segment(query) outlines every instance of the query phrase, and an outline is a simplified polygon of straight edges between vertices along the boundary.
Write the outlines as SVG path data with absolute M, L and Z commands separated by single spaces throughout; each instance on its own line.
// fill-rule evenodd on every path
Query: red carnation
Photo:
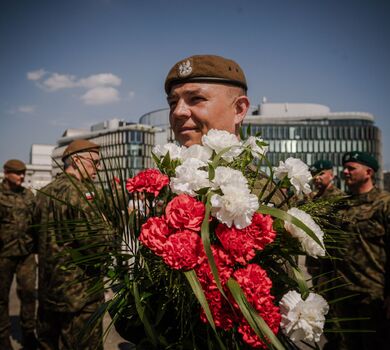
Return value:
M 201 238 L 198 234 L 190 230 L 183 230 L 175 233 L 169 236 L 164 246 L 164 250 L 162 256 L 165 263 L 173 269 L 190 270 L 200 263 L 202 256 L 203 247 L 202 243 Z
M 214 321 L 216 326 L 225 330 L 228 330 L 234 327 L 234 323 L 238 321 L 229 303 L 222 295 L 218 290 L 213 290 L 205 293 L 209 306 Z M 204 310 L 202 308 L 200 316 L 203 323 L 208 323 Z
M 271 215 L 263 215 L 259 213 L 255 213 L 252 219 L 252 224 L 245 228 L 247 235 L 253 239 L 254 244 L 254 248 L 258 250 L 262 250 L 266 245 L 271 243 L 274 241 L 276 234 L 275 230 L 273 228 L 273 221 Z
M 248 301 L 256 310 L 268 325 L 272 331 L 276 334 L 278 331 L 281 319 L 278 307 L 273 304 L 274 297 L 269 293 L 272 286 L 272 282 L 268 277 L 265 270 L 263 270 L 258 264 L 250 264 L 243 268 L 236 271 L 235 270 L 234 277 L 241 287 Z M 238 330 L 243 336 L 244 341 L 253 347 L 257 348 L 261 347 L 266 349 L 266 344 L 260 339 L 246 321 L 243 316 Z
M 163 187 L 169 184 L 169 178 L 156 169 L 148 169 L 139 173 L 134 177 L 127 180 L 126 184 L 126 188 L 129 193 L 138 192 L 145 192 L 154 194 L 154 196 L 158 196 L 159 193 Z
M 202 222 L 204 218 L 205 212 L 205 207 L 203 203 L 186 194 L 180 194 L 167 204 L 166 211 L 165 210 L 168 225 L 176 229 L 190 229 L 196 231 L 200 231 Z
M 139 239 L 143 244 L 153 251 L 156 255 L 161 256 L 164 251 L 164 246 L 166 241 L 169 234 L 169 229 L 166 223 L 164 218 L 156 217 L 151 217 L 142 225 L 141 232 Z
M 212 247 L 212 251 L 216 266 L 217 266 L 218 274 L 222 285 L 225 285 L 227 281 L 233 273 L 233 262 L 229 256 L 221 247 L 213 245 Z M 201 282 L 202 286 L 205 291 L 217 290 L 218 289 L 207 258 L 205 258 L 202 262 L 196 269 L 196 273 L 200 282 Z M 206 257 L 205 253 L 202 254 Z
M 252 222 L 249 226 L 243 229 L 238 229 L 233 226 L 230 228 L 223 224 L 219 224 L 216 229 L 216 234 L 225 250 L 230 254 L 235 261 L 245 266 L 255 255 L 255 250 L 262 250 L 265 246 L 273 241 L 276 235 L 276 233 L 272 227 L 273 222 L 271 216 L 263 216 L 262 214 L 256 213 L 253 217 Z
M 255 256 L 255 251 L 253 245 L 253 240 L 248 238 L 246 234 L 245 230 L 240 230 L 233 226 L 230 228 L 223 224 L 218 224 L 216 230 L 216 234 L 222 245 L 225 250 L 230 254 L 234 261 L 244 265 L 249 261 Z

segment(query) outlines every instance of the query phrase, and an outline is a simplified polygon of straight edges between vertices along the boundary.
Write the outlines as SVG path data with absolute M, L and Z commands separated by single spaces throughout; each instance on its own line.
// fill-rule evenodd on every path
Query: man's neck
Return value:
M 374 187 L 373 183 L 371 182 L 366 182 L 368 183 L 363 184 L 358 187 L 354 188 L 350 188 L 350 192 L 354 195 L 358 195 L 367 193 L 371 191 Z
M 11 182 L 6 179 L 4 179 L 4 181 L 6 185 L 11 191 L 16 192 L 20 192 L 23 188 L 23 186 L 19 185 L 17 185 Z

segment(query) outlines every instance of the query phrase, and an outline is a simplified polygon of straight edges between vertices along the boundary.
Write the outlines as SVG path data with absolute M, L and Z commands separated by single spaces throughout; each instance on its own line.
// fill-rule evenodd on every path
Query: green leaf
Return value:
M 246 298 L 244 294 L 237 281 L 232 278 L 230 278 L 227 283 L 227 285 L 232 295 L 239 306 L 242 313 L 252 328 L 265 344 L 273 346 L 276 350 L 284 350 L 283 346 L 264 320 L 249 303 Z
M 205 216 L 202 223 L 201 228 L 201 236 L 203 244 L 211 271 L 214 278 L 217 286 L 222 295 L 227 299 L 222 287 L 220 280 L 218 271 L 213 254 L 211 248 L 210 237 L 209 226 L 209 222 L 211 207 L 210 199 L 213 193 L 208 193 L 205 206 L 206 207 L 205 212 Z
M 280 209 L 276 208 L 269 207 L 264 205 L 260 205 L 258 211 L 259 212 L 263 214 L 267 214 L 280 219 L 291 223 L 295 225 L 300 228 L 308 235 L 317 243 L 323 248 L 324 248 L 324 246 L 320 241 L 314 232 L 306 225 L 300 220 L 284 211 Z
M 308 296 L 310 292 L 309 288 L 307 284 L 304 276 L 302 272 L 299 268 L 293 267 L 291 267 L 293 271 L 295 279 L 298 285 L 300 290 L 300 294 L 302 295 L 302 299 L 305 300 Z
M 138 287 L 136 283 L 133 283 L 133 287 L 134 297 L 136 308 L 138 315 L 144 326 L 145 330 L 154 346 L 156 347 L 157 345 L 157 335 L 149 321 L 147 317 L 145 312 L 145 308 L 142 304 L 142 302 L 139 293 Z

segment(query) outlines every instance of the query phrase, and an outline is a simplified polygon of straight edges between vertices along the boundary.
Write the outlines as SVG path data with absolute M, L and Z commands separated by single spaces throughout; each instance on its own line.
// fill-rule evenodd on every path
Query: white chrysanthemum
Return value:
M 315 241 L 303 230 L 295 225 L 291 223 L 286 221 L 284 225 L 285 228 L 291 235 L 299 240 L 303 248 L 306 253 L 313 257 L 324 256 L 325 252 L 324 248 L 322 247 Z M 287 211 L 287 213 L 296 218 L 302 222 L 312 230 L 322 244 L 323 246 L 323 238 L 324 234 L 320 227 L 317 225 L 310 215 L 303 211 L 297 208 L 292 208 Z
M 249 189 L 245 188 L 238 188 L 235 186 L 222 186 L 221 188 L 223 195 L 216 194 L 211 197 L 211 206 L 212 204 L 211 212 L 213 216 L 223 223 L 230 227 L 234 224 L 239 229 L 247 227 L 251 222 L 254 214 L 259 206 L 257 196 L 250 193 Z
M 314 293 L 310 293 L 306 300 L 302 299 L 300 294 L 295 291 L 290 291 L 285 294 L 279 304 L 282 318 L 281 323 L 281 328 L 285 334 L 289 336 L 292 341 L 297 342 L 302 340 L 307 341 L 313 341 L 318 342 L 323 332 L 325 317 L 329 310 L 328 302 L 321 296 Z
M 297 158 L 290 157 L 284 162 L 280 160 L 279 166 L 273 169 L 276 177 L 281 180 L 287 175 L 290 181 L 293 186 L 295 191 L 298 195 L 302 193 L 309 194 L 311 190 L 309 183 L 312 178 L 311 174 L 308 167 L 304 162 Z
M 223 186 L 234 186 L 237 188 L 243 188 L 248 189 L 248 184 L 247 180 L 244 175 L 240 171 L 227 167 L 220 166 L 215 169 L 215 176 L 213 180 L 213 189 L 220 188 Z
M 158 157 L 160 158 L 164 157 L 169 151 L 171 161 L 176 159 L 181 160 L 182 158 L 181 154 L 183 150 L 183 147 L 181 147 L 173 143 L 168 143 L 161 146 L 162 145 L 157 145 L 153 148 L 152 152 Z
M 181 155 L 183 160 L 185 160 L 191 158 L 195 158 L 200 160 L 206 163 L 209 161 L 212 155 L 212 150 L 208 147 L 196 144 L 195 144 L 187 148 L 185 147 L 184 146 Z
M 211 187 L 210 181 L 208 179 L 208 172 L 203 170 L 198 169 L 206 165 L 203 161 L 195 158 L 189 158 L 184 161 L 182 165 L 178 166 L 175 170 L 175 175 L 177 176 L 171 178 L 170 185 L 173 193 L 180 194 L 185 193 L 191 196 L 195 196 L 197 194 L 194 192 L 206 187 Z
M 206 135 L 202 136 L 202 144 L 208 147 L 216 152 L 218 155 L 223 149 L 230 148 L 229 150 L 222 154 L 222 158 L 228 162 L 232 162 L 234 158 L 240 155 L 243 151 L 242 144 L 238 139 L 236 135 L 223 130 L 210 129 Z
M 248 147 L 251 149 L 251 153 L 253 157 L 258 158 L 265 155 L 268 149 L 268 148 L 269 147 L 265 146 L 260 147 L 257 143 L 258 142 L 264 142 L 262 138 L 258 137 L 250 136 L 244 143 L 243 147 Z

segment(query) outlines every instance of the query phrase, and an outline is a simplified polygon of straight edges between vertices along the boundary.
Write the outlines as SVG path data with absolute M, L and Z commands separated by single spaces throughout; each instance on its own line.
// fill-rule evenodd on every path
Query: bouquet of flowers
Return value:
M 123 230 L 124 242 L 116 264 L 111 267 L 110 275 L 115 294 L 109 306 L 115 324 L 125 338 L 137 344 L 137 348 L 198 349 L 294 348 L 298 342 L 318 342 L 323 331 L 328 305 L 325 299 L 309 289 L 297 262 L 298 255 L 324 256 L 323 231 L 308 213 L 290 206 L 289 198 L 282 189 L 289 185 L 296 197 L 310 192 L 309 182 L 311 178 L 307 165 L 298 159 L 290 158 L 274 169 L 270 168 L 270 177 L 260 171 L 260 166 L 268 162 L 266 157 L 267 145 L 260 137 L 252 136 L 238 140 L 236 136 L 224 131 L 210 130 L 202 139 L 202 145 L 180 147 L 172 143 L 156 147 L 153 151 L 157 169 L 148 169 L 127 180 L 126 188 L 133 198 L 133 209 L 129 215 L 127 229 Z M 273 175 L 280 180 L 277 185 L 272 181 Z M 144 209 L 139 212 L 140 200 Z

